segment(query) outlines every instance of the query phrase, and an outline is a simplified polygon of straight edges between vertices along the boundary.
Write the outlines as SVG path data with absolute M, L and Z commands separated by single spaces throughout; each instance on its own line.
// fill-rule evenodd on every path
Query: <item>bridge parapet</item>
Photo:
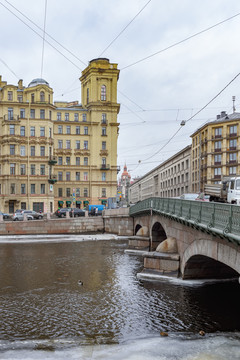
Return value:
M 130 207 L 129 215 L 132 217 L 145 214 L 160 214 L 179 222 L 205 232 L 218 236 L 238 245 L 240 245 L 240 206 L 228 204 L 208 202 L 197 201 L 168 198 L 148 198 Z

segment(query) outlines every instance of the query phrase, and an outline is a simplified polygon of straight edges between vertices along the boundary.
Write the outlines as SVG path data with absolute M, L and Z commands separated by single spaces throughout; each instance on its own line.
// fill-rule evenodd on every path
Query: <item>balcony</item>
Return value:
M 100 166 L 100 170 L 110 170 L 110 165 L 108 164 L 101 164 Z
M 50 175 L 48 180 L 49 184 L 55 184 L 57 181 L 57 176 L 55 175 Z
M 57 157 L 53 156 L 50 156 L 48 162 L 49 165 L 55 165 L 57 162 Z
M 18 121 L 19 123 L 20 119 L 18 115 L 4 115 L 3 117 L 4 121 L 8 121 L 11 122 Z

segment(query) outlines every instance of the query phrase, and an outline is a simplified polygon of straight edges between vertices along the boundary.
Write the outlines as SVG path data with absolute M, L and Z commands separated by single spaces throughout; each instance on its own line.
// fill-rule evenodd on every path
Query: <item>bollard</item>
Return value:
M 85 211 L 85 217 L 88 217 L 88 211 Z
M 4 221 L 3 220 L 3 215 L 0 215 L 0 222 Z
M 51 218 L 51 213 L 48 212 L 47 215 L 47 220 L 50 220 Z
M 66 218 L 67 218 L 71 217 L 69 215 L 69 213 L 70 212 L 66 211 Z
M 27 221 L 27 214 L 24 213 L 23 216 L 23 221 Z

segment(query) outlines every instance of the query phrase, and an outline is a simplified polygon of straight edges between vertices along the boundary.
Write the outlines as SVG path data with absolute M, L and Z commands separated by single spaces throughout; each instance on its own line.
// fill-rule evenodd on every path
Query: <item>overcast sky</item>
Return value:
M 240 76 L 235 77 L 240 71 L 240 4 L 239 0 L 120 0 L 34 0 L 0 0 L 1 27 L 0 38 L 0 75 L 9 83 L 16 84 L 21 77 L 27 87 L 33 78 L 42 77 L 49 82 L 54 91 L 54 100 L 81 101 L 81 91 L 79 77 L 89 61 L 100 56 L 109 58 L 110 62 L 117 63 L 120 70 L 118 85 L 118 102 L 122 105 L 119 115 L 120 129 L 118 143 L 118 164 L 123 168 L 125 162 L 132 177 L 143 175 L 191 143 L 190 135 L 205 122 L 215 119 L 217 114 L 224 110 L 232 114 L 232 96 L 236 96 L 236 111 L 240 111 Z M 24 15 L 43 29 L 46 18 L 45 27 L 47 33 L 45 37 L 44 56 L 42 61 L 43 39 L 36 32 L 43 37 L 43 32 L 26 19 Z M 219 96 L 193 119 L 188 120 L 220 92 Z M 179 126 L 182 120 L 187 121 L 185 126 Z M 230 81 L 229 87 L 222 91 Z

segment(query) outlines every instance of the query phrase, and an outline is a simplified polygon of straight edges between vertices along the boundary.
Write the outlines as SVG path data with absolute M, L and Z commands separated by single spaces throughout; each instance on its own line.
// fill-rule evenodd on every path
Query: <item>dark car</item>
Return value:
M 58 217 L 66 217 L 66 213 L 69 212 L 69 216 L 72 217 L 72 216 L 76 217 L 85 216 L 85 211 L 81 209 L 77 208 L 60 208 L 62 209 L 58 209 L 55 213 Z
M 23 215 L 25 214 L 33 216 L 34 219 L 43 219 L 43 214 L 39 213 L 35 211 L 28 210 L 24 210 L 20 213 Z
M 11 219 L 11 215 L 6 213 L 2 213 L 0 210 L 0 215 L 2 215 L 4 220 L 10 220 Z

